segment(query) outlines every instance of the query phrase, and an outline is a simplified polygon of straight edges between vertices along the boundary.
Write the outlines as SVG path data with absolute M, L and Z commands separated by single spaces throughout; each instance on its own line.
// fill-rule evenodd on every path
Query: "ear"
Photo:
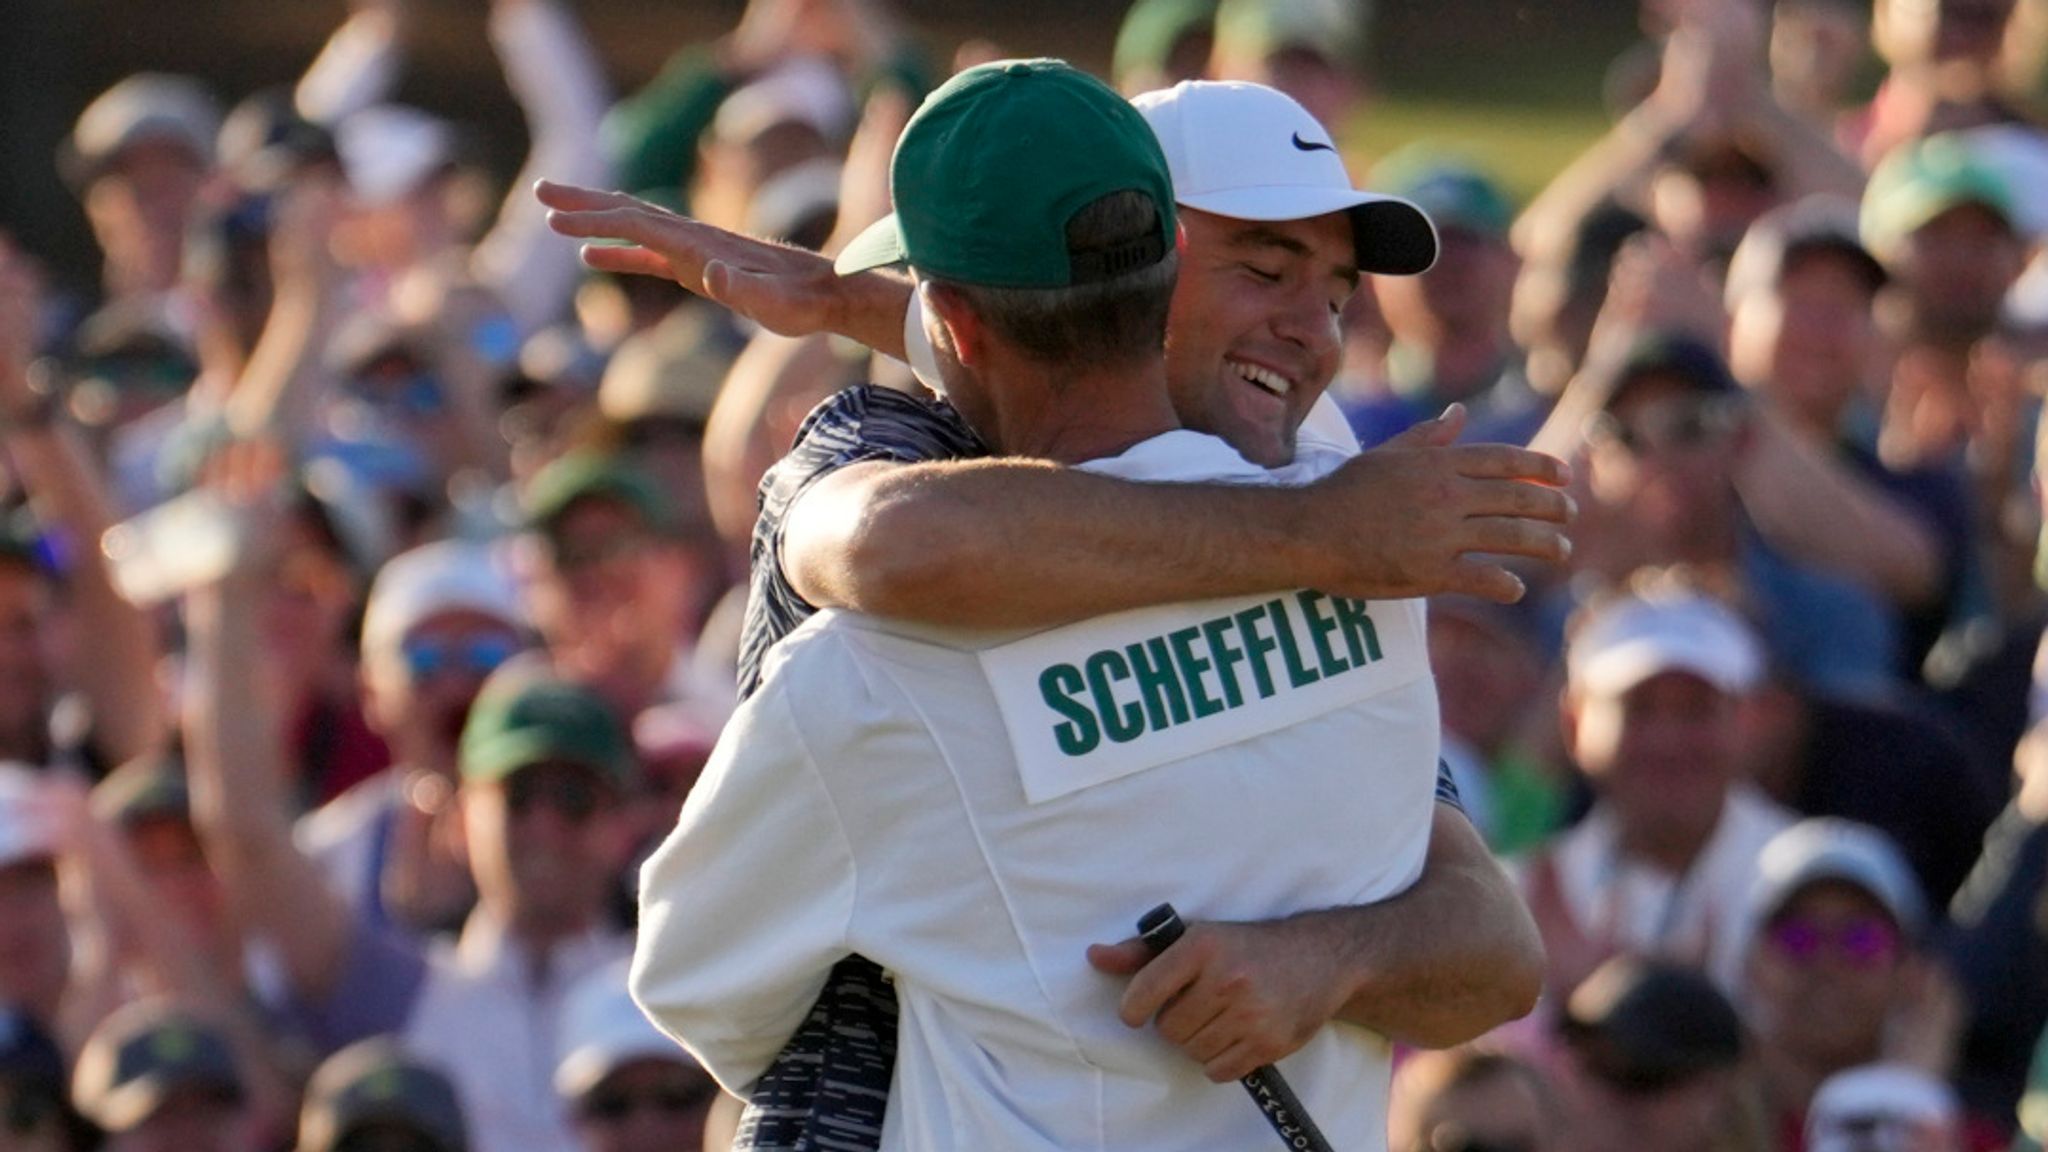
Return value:
M 978 367 L 985 354 L 986 330 L 970 304 L 963 296 L 948 285 L 925 281 L 920 284 L 928 315 L 939 324 L 955 357 L 961 365 L 970 368 Z

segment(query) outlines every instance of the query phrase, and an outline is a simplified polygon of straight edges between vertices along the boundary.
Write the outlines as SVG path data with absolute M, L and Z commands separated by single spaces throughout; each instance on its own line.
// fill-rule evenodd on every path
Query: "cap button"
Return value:
M 1007 75 L 1020 77 L 1030 75 L 1034 70 L 1029 63 L 1020 61 L 1009 64 L 1004 70 Z

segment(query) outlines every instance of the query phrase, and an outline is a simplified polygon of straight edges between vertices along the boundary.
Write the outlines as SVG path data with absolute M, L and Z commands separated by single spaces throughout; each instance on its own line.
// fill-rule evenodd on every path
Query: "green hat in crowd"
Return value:
M 622 785 L 631 779 L 633 759 L 627 734 L 607 703 L 587 688 L 535 675 L 487 687 L 474 704 L 458 745 L 460 769 L 464 782 L 498 781 L 525 767 L 544 762 L 564 762 L 589 768 L 614 783 Z
M 138 1001 L 113 1013 L 99 1026 L 80 1053 L 73 1079 L 73 1098 L 82 1113 L 109 1132 L 126 1132 L 142 1124 L 180 1092 L 201 1092 L 226 1101 L 240 1101 L 244 1095 L 243 1083 L 225 1038 L 214 1027 L 163 1001 Z
M 1861 230 L 1864 243 L 1877 256 L 1889 259 L 1908 236 L 1951 209 L 1972 204 L 1984 206 L 2010 225 L 2015 219 L 2014 192 L 2004 175 L 1958 134 L 1941 134 L 1898 147 L 1885 158 L 1871 175 L 1862 201 Z
M 545 532 L 575 503 L 588 498 L 601 497 L 619 500 L 634 509 L 656 533 L 668 533 L 674 528 L 677 510 L 648 474 L 619 456 L 584 449 L 568 453 L 543 468 L 528 485 L 523 503 L 528 528 Z
M 1113 52 L 1112 75 L 1121 83 L 1134 72 L 1163 70 L 1182 41 L 1192 35 L 1212 32 L 1219 0 L 1136 0 L 1127 11 L 1118 33 Z
M 329 1058 L 313 1075 L 301 1115 L 298 1152 L 334 1152 L 360 1131 L 369 1128 L 398 1129 L 421 1137 L 438 1152 L 467 1152 L 469 1145 L 464 1115 L 454 1087 L 444 1074 L 406 1054 L 393 1038 L 381 1037 L 358 1042 Z
M 1506 238 L 1516 212 L 1504 188 L 1477 166 L 1425 146 L 1409 146 L 1383 159 L 1373 170 L 1373 186 L 1383 194 L 1412 201 L 1437 224 L 1439 230 L 1458 229 L 1497 239 Z
M 896 211 L 855 238 L 836 260 L 841 274 L 906 262 L 921 273 L 968 285 L 998 288 L 1052 289 L 1110 280 L 1159 262 L 1174 250 L 1177 223 L 1168 167 L 1152 130 L 1130 104 L 1101 82 L 1057 60 L 1004 60 L 962 71 L 927 98 L 905 127 L 892 159 L 891 182 Z M 1109 194 L 1131 190 L 1147 193 L 1159 208 L 1157 235 L 1080 263 L 1069 256 L 1065 228 L 1078 211 Z

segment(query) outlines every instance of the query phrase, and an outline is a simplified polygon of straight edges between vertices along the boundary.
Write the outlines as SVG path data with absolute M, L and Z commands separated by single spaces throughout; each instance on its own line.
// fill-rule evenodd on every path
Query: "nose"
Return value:
M 1290 294 L 1282 307 L 1276 310 L 1272 324 L 1277 337 L 1304 350 L 1318 365 L 1335 356 L 1341 345 L 1341 319 L 1317 284 L 1304 284 Z

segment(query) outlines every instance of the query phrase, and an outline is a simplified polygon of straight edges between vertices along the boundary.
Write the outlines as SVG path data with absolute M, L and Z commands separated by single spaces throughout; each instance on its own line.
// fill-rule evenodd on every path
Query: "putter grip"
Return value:
M 1306 1152 L 1335 1152 L 1334 1148 L 1312 1120 L 1284 1077 L 1274 1065 L 1263 1065 L 1239 1081 L 1267 1120 L 1286 1148 Z M 1163 903 L 1148 911 L 1138 922 L 1139 936 L 1155 957 L 1177 942 L 1185 932 L 1185 925 L 1171 904 Z

